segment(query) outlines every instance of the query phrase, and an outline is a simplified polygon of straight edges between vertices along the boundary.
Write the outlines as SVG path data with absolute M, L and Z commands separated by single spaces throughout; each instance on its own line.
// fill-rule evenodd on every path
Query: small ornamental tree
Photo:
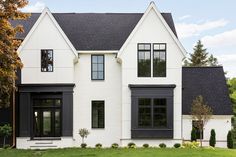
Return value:
M 197 134 L 196 136 L 197 133 L 195 128 L 193 128 L 191 132 L 191 142 L 198 140 L 197 139 Z
M 202 148 L 202 139 L 203 135 L 202 135 L 204 128 L 204 127 L 207 123 L 210 118 L 211 118 L 213 111 L 207 104 L 204 100 L 202 96 L 200 95 L 198 96 L 197 96 L 195 100 L 193 100 L 191 111 L 191 115 L 193 120 L 198 121 L 200 122 L 198 123 L 194 123 L 195 127 L 199 130 L 200 134 L 200 142 Z
M 89 136 L 89 131 L 85 128 L 83 128 L 79 130 L 79 135 L 81 136 L 82 140 L 82 145 L 84 142 L 84 138 L 87 138 L 88 134 Z
M 216 141 L 216 134 L 214 129 L 212 129 L 211 132 L 209 143 L 210 146 L 215 147 Z
M 233 141 L 232 132 L 230 131 L 228 131 L 227 138 L 227 147 L 230 149 L 234 148 L 233 147 Z
M 7 139 L 10 135 L 11 137 L 12 131 L 12 127 L 8 124 L 4 124 L 6 125 L 0 126 L 0 136 L 3 137 L 3 147 L 5 147 L 6 141 L 6 137 Z

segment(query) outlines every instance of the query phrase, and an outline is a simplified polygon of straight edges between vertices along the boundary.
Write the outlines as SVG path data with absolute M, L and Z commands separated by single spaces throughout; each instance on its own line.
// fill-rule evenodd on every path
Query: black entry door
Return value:
M 36 137 L 60 137 L 61 135 L 61 99 L 52 99 L 46 98 L 48 99 L 34 99 L 33 102 L 33 136 Z

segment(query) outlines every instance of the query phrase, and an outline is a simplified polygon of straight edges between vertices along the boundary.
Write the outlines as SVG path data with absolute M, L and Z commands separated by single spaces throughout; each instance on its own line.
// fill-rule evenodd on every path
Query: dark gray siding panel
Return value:
M 71 92 L 64 92 L 63 95 L 63 100 L 62 115 L 63 113 L 62 120 L 62 136 L 72 136 L 73 132 L 73 93 Z
M 31 109 L 30 93 L 20 93 L 20 100 L 19 104 L 20 102 L 20 107 L 19 112 L 20 112 L 19 116 L 20 121 L 19 130 L 19 136 L 22 137 L 29 137 L 30 135 L 30 107 Z
M 129 85 L 129 86 L 131 90 L 131 137 L 135 139 L 136 138 L 167 138 L 172 139 L 173 137 L 173 99 L 174 93 L 173 89 L 177 86 L 172 84 L 170 85 Z M 167 102 L 167 127 L 165 128 L 139 128 L 138 125 L 138 99 L 141 98 L 166 98 Z

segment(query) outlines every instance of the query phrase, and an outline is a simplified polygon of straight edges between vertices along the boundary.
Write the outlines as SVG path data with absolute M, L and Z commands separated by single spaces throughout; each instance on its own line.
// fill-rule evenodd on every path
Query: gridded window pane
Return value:
M 41 71 L 44 72 L 52 72 L 53 70 L 53 50 L 41 50 Z
M 35 136 L 40 136 L 40 118 L 39 111 L 34 111 L 34 116 L 33 114 L 34 118 L 34 128 Z
M 60 136 L 61 130 L 61 120 L 60 115 L 61 117 L 60 112 L 59 110 L 55 112 L 55 136 Z
M 153 126 L 156 127 L 166 127 L 167 125 L 167 112 L 166 103 L 166 99 L 154 99 L 153 102 L 154 103 L 153 106 L 153 116 L 154 114 L 153 121 Z
M 149 44 L 138 44 L 138 77 L 150 77 L 151 75 L 151 45 Z
M 141 127 L 150 127 L 152 125 L 151 108 L 151 99 L 140 98 L 138 101 L 138 106 L 139 104 L 138 111 L 138 126 Z
M 43 135 L 46 136 L 50 136 L 52 134 L 51 125 L 51 112 L 47 111 L 46 111 L 44 112 L 43 113 Z
M 153 49 L 153 76 L 156 77 L 166 77 L 166 44 L 154 44 Z
M 104 101 L 92 101 L 92 128 L 104 128 L 105 125 L 104 122 L 105 119 L 103 118 L 105 117 L 104 112 Z
M 103 80 L 104 78 L 104 55 L 92 55 L 92 67 L 91 71 L 92 70 L 91 74 L 92 76 L 92 80 Z

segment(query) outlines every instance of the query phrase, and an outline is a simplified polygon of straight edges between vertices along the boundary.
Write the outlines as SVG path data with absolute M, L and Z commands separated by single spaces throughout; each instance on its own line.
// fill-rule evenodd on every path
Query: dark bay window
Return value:
M 104 80 L 104 55 L 92 55 L 91 58 L 91 70 L 92 80 Z
M 41 71 L 44 72 L 52 72 L 53 70 L 53 50 L 41 50 Z
M 61 135 L 61 99 L 52 99 L 46 98 L 48 99 L 34 99 L 33 102 L 33 136 L 36 137 L 60 137 Z
M 192 129 L 195 129 L 196 131 L 196 139 L 203 139 L 204 135 L 203 137 L 203 131 L 204 130 L 200 131 L 199 126 L 203 125 L 202 121 L 197 120 L 193 120 L 192 123 Z M 202 138 L 200 134 L 200 133 L 202 133 Z
M 138 77 L 151 77 L 151 44 L 146 43 L 140 44 L 142 43 L 138 44 Z
M 104 128 L 105 124 L 105 121 L 104 116 L 105 118 L 104 109 L 104 101 L 92 101 L 92 128 Z
M 153 44 L 153 76 L 156 77 L 166 77 L 166 44 L 164 43 L 159 43 L 157 44 Z
M 151 128 L 163 128 L 167 127 L 167 110 L 166 99 L 162 98 L 153 98 L 155 99 L 147 98 L 139 98 L 138 101 L 138 126 L 141 128 L 146 128 L 144 127 Z

